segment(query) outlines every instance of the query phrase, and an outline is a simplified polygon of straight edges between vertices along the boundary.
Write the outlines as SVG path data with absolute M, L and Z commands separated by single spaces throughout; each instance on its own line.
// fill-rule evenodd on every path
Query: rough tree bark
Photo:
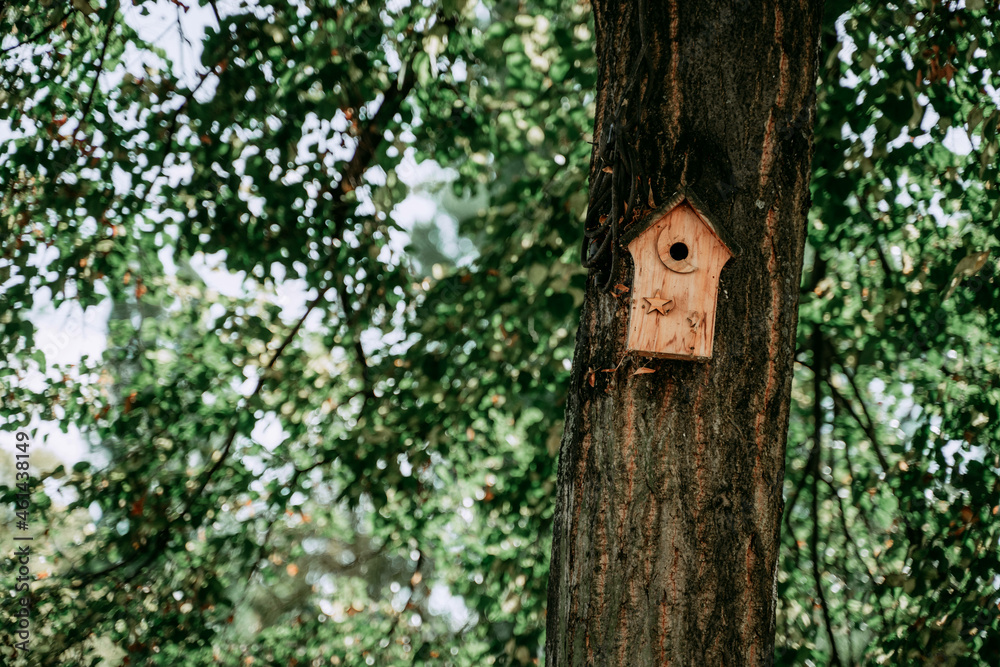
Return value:
M 600 68 L 591 175 L 591 210 L 618 219 L 623 230 L 682 185 L 697 196 L 733 242 L 736 255 L 723 270 L 718 297 L 714 358 L 706 362 L 645 359 L 625 354 L 629 296 L 615 285 L 631 285 L 632 261 L 620 246 L 614 263 L 600 248 L 611 227 L 592 215 L 587 228 L 599 228 L 585 253 L 600 265 L 591 271 L 578 336 L 559 467 L 559 489 L 549 588 L 546 657 L 548 665 L 727 666 L 773 663 L 776 575 L 786 435 L 809 187 L 817 47 L 823 3 L 806 0 L 706 0 L 702 2 L 593 0 Z M 637 182 L 641 201 L 626 196 Z M 656 370 L 634 375 L 640 366 Z

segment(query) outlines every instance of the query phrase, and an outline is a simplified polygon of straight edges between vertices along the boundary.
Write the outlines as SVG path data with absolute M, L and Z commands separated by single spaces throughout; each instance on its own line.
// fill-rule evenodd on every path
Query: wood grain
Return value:
M 709 359 L 712 355 L 720 271 L 733 255 L 713 232 L 708 224 L 689 202 L 682 201 L 632 241 L 628 247 L 635 264 L 627 349 L 646 356 L 682 359 Z M 647 300 L 655 297 L 674 301 L 666 315 L 652 308 Z M 671 257 L 671 248 L 676 244 L 683 244 L 687 252 L 676 252 L 678 258 Z

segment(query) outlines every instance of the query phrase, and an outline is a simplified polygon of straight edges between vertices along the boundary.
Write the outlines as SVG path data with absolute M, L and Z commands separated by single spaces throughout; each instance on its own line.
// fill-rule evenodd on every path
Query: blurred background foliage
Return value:
M 589 4 L 573 0 L 311 1 L 49 0 L 1 7 L 0 134 L 3 138 L 0 282 L 0 416 L 5 430 L 35 433 L 35 612 L 32 665 L 521 665 L 541 663 L 556 455 L 584 275 L 578 257 L 589 170 L 596 66 Z M 829 0 L 820 60 L 813 186 L 788 452 L 776 658 L 779 665 L 995 665 L 1000 662 L 998 492 L 1000 402 L 997 301 L 998 1 L 859 3 Z M 106 333 L 106 344 L 70 363 L 59 362 L 80 331 L 42 331 L 41 306 L 95 323 Z M 14 544 L 12 444 L 4 454 L 2 544 Z M 13 588 L 12 549 L 4 554 L 4 588 Z M 4 664 L 17 664 L 7 632 L 0 641 Z M 70 460 L 65 443 L 76 439 L 86 452 Z M 433 216 L 414 215 L 418 201 L 433 203 Z

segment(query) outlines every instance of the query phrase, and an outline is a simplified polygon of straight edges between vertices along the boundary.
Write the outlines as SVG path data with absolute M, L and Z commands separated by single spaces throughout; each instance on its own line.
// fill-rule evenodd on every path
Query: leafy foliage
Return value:
M 91 461 L 48 470 L 35 495 L 47 578 L 36 582 L 36 664 L 530 664 L 541 656 L 556 450 L 583 279 L 577 251 L 585 209 L 596 69 L 587 6 L 571 2 L 271 2 L 170 5 L 178 15 L 200 11 L 208 24 L 196 69 L 187 71 L 136 29 L 153 5 L 51 0 L 40 9 L 6 7 L 0 111 L 8 144 L 2 166 L 2 399 L 0 417 L 9 431 L 52 421 L 91 444 Z M 996 312 L 998 61 L 995 2 L 885 4 L 829 3 L 818 103 L 808 262 L 803 280 L 799 358 L 789 438 L 785 543 L 779 581 L 779 663 L 995 665 L 999 649 L 997 605 L 998 334 Z M 107 350 L 71 368 L 52 364 L 54 339 L 33 324 L 32 305 L 45 299 L 94 319 L 110 304 Z M 403 227 L 407 194 L 421 189 L 451 213 L 471 254 L 461 255 L 422 225 Z M 445 183 L 419 184 L 430 162 L 453 171 Z M 223 291 L 208 277 L 232 274 L 242 286 Z
M 983 3 L 831 4 L 818 104 L 814 166 L 814 207 L 808 234 L 813 257 L 805 272 L 799 329 L 802 369 L 789 438 L 785 546 L 778 596 L 783 602 L 780 659 L 784 664 L 850 664 L 872 660 L 904 664 L 986 665 L 998 658 L 997 532 L 998 408 L 996 329 L 997 162 L 996 14 Z M 811 560 L 822 575 L 817 582 Z

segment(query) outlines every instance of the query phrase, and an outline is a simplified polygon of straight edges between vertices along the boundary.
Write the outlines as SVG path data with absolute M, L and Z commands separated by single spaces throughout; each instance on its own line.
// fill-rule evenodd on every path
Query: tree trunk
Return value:
M 599 267 L 591 272 L 579 327 L 559 470 L 559 489 L 549 587 L 546 655 L 548 665 L 721 666 L 773 663 L 777 559 L 787 425 L 809 186 L 817 49 L 823 3 L 804 0 L 706 0 L 702 2 L 593 0 L 600 67 L 591 176 L 590 229 L 602 228 L 585 251 Z M 713 358 L 702 362 L 643 358 L 625 353 L 630 294 L 620 294 L 632 281 L 632 261 L 616 237 L 601 254 L 602 239 L 615 233 L 598 216 L 609 216 L 624 232 L 681 186 L 698 197 L 735 247 L 720 279 Z M 629 192 L 638 183 L 639 201 Z

